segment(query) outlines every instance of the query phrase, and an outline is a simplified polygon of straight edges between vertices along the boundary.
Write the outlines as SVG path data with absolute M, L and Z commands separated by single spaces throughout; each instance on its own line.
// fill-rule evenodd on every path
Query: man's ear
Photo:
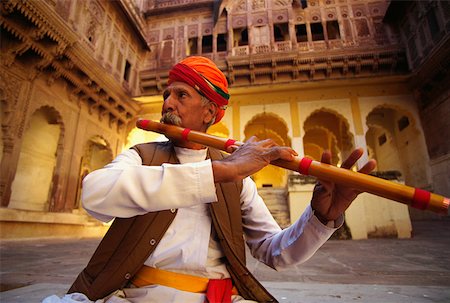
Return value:
M 216 117 L 218 110 L 218 106 L 217 104 L 213 102 L 210 102 L 206 105 L 207 113 L 205 116 L 204 121 L 207 125 L 208 124 Z

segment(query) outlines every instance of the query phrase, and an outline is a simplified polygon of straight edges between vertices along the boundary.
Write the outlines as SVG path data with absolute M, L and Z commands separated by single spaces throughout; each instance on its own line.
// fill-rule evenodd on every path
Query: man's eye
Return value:
M 163 100 L 165 100 L 169 97 L 170 93 L 168 92 L 164 92 L 163 95 Z
M 180 92 L 178 95 L 179 98 L 183 98 L 187 96 L 188 95 L 184 92 Z

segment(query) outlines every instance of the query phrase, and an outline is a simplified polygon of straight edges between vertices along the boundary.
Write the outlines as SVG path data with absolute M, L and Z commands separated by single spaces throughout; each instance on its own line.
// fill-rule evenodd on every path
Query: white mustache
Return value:
M 167 112 L 163 114 L 160 120 L 161 123 L 168 124 L 172 125 L 181 126 L 181 118 L 173 113 L 174 112 Z

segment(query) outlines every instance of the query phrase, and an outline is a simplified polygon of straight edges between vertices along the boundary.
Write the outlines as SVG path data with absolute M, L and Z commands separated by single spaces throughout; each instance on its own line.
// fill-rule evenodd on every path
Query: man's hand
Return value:
M 280 159 L 288 161 L 292 161 L 297 154 L 294 150 L 289 147 L 283 147 L 276 144 L 273 140 L 269 139 L 258 141 L 257 137 L 252 137 L 240 147 L 232 146 L 230 147 L 230 151 L 234 150 L 234 152 L 228 157 L 222 160 L 213 161 L 212 163 L 215 182 L 231 182 L 241 180 L 257 172 L 269 164 L 274 160 Z
M 313 197 L 311 203 L 312 209 L 315 210 L 315 214 L 324 225 L 329 221 L 335 220 L 346 210 L 361 191 L 342 185 L 331 182 L 330 181 L 318 180 L 313 192 Z M 341 168 L 350 169 L 363 154 L 363 150 L 360 148 L 354 150 L 346 160 L 342 163 Z M 376 166 L 376 160 L 369 160 L 358 172 L 367 174 L 374 170 Z M 331 154 L 329 151 L 325 151 L 322 155 L 321 163 L 331 164 Z

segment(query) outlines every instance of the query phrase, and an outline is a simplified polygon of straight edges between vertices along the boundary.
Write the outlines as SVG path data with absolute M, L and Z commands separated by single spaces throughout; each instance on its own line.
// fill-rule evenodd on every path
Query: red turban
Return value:
M 212 61 L 207 58 L 198 56 L 193 56 L 185 59 L 173 66 L 169 73 L 169 77 L 168 84 L 178 81 L 186 83 L 194 88 L 211 101 L 216 103 L 219 108 L 216 116 L 215 123 L 219 122 L 224 115 L 226 107 L 228 103 L 229 96 L 228 91 L 228 83 L 224 75 Z

